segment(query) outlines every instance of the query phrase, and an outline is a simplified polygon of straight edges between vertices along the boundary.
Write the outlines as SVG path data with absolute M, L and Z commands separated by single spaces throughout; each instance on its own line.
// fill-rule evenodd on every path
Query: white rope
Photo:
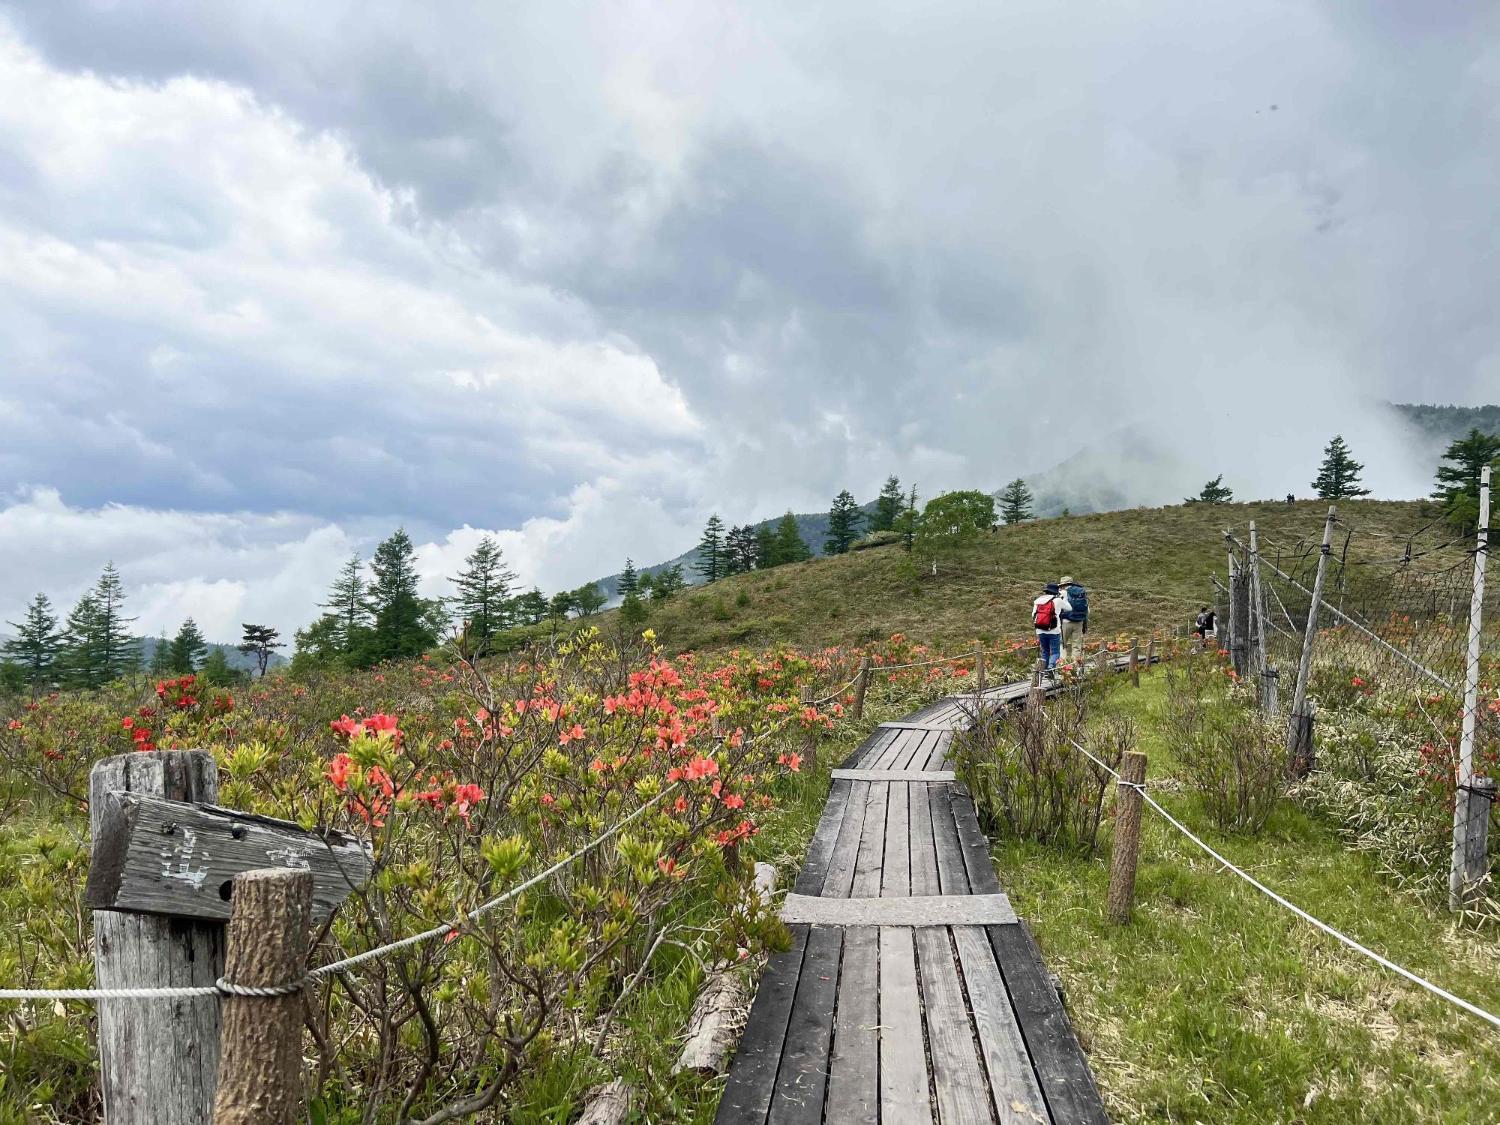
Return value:
M 1459 689 L 1454 685 L 1409 656 L 1393 646 L 1366 627 L 1325 600 L 1321 606 L 1366 635 L 1421 674 L 1451 692 L 1457 693 Z M 1299 582 L 1262 557 L 1261 561 L 1286 581 L 1311 597 L 1311 592 Z
M 1493 1014 L 1406 969 L 1310 914 L 1264 884 L 1224 857 L 1179 821 L 1142 787 L 1126 781 L 1118 772 L 1065 732 L 1049 715 L 1049 720 L 1068 742 L 1115 777 L 1120 783 L 1139 790 L 1144 801 L 1180 832 L 1226 869 L 1234 873 L 1277 903 L 1318 929 L 1398 975 L 1499 1028 L 1500 1017 Z

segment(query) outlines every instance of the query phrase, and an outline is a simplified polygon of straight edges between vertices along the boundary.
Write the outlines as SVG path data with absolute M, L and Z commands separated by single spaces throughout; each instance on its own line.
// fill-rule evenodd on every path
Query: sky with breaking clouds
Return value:
M 141 631 L 170 630 L 192 613 L 212 639 L 234 640 L 242 620 L 304 625 L 341 561 L 403 523 L 418 542 L 431 593 L 490 529 L 523 579 L 551 590 L 687 549 L 711 510 L 735 522 L 824 507 L 840 487 L 869 498 L 891 471 L 930 494 L 1039 472 L 1128 425 L 1248 495 L 1305 491 L 1321 443 L 1342 428 L 1381 494 L 1417 495 L 1431 474 L 1392 439 L 1373 403 L 1500 401 L 1500 270 L 1494 209 L 1500 194 L 1500 7 L 1449 0 L 1202 0 L 833 2 L 465 3 L 0 0 L 0 621 L 42 589 L 65 609 L 110 558 L 124 572 Z M 1171 500 L 1181 481 L 1142 485 L 1142 502 Z

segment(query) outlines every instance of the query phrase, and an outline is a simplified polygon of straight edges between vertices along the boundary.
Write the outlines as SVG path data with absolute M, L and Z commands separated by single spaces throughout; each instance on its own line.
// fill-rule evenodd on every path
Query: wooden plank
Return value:
M 752 1122 L 765 1122 L 775 1090 L 782 1052 L 806 949 L 809 927 L 795 925 L 791 929 L 792 943 L 789 949 L 772 956 L 762 977 L 717 1110 L 716 1121 L 728 1125 L 745 1125 Z
M 935 895 L 941 892 L 937 869 L 937 863 L 928 793 L 931 786 L 926 784 L 910 784 L 908 802 L 911 845 L 911 895 Z
M 880 986 L 880 1108 L 882 1121 L 910 1125 L 932 1121 L 928 1071 L 917 982 L 912 931 L 904 928 L 882 927 L 879 931 Z
M 231 912 L 231 887 L 236 874 L 275 867 L 308 870 L 313 877 L 313 924 L 321 924 L 369 874 L 373 863 L 368 844 L 334 830 L 306 830 L 298 824 L 200 803 L 173 800 L 149 794 L 119 791 L 103 793 L 93 812 L 94 849 L 84 899 L 94 909 L 228 922 Z
M 910 837 L 908 827 L 908 787 L 906 783 L 889 784 L 881 895 L 886 897 L 910 895 Z
M 834 847 L 821 890 L 822 895 L 846 897 L 850 894 L 865 819 L 870 783 L 866 781 L 853 781 L 851 786 L 839 836 Z M 795 889 L 800 893 L 817 893 L 813 890 L 804 890 L 800 876 Z
M 925 765 L 926 769 L 936 771 L 951 771 L 948 752 L 954 736 L 950 733 L 939 735 Z
M 778 1125 L 808 1125 L 821 1121 L 833 1030 L 843 936 L 842 929 L 814 926 L 810 932 L 787 1033 L 769 1120 Z
M 879 1018 L 878 931 L 871 926 L 846 929 L 836 1008 L 834 1037 L 825 1107 L 825 1121 L 832 1125 L 871 1125 L 879 1119 Z
M 984 930 L 976 927 L 953 927 L 953 935 L 972 1014 L 998 1118 L 1002 1125 L 1034 1125 L 1038 1120 L 1047 1121 L 1047 1107 L 1006 989 Z
M 969 879 L 952 807 L 952 786 L 929 786 L 929 800 L 940 887 L 942 894 L 967 894 L 970 890 Z
M 964 857 L 964 862 L 972 892 L 981 894 L 996 893 L 1001 889 L 990 854 L 988 842 L 980 830 L 972 800 L 966 791 L 955 789 L 951 797 L 953 815 Z
M 886 823 L 886 804 L 890 786 L 886 783 L 870 783 L 854 877 L 849 894 L 861 897 L 874 897 L 880 894 Z
M 909 770 L 914 769 L 913 762 L 918 760 L 925 761 L 926 755 L 925 748 L 934 736 L 935 732 L 925 731 L 918 734 L 914 734 L 908 738 L 901 753 L 897 757 L 891 768 L 903 770 Z
M 872 763 L 897 735 L 898 732 L 882 727 L 877 730 L 850 758 L 843 766 L 860 766 L 867 767 Z
M 1027 928 L 1023 925 L 986 927 L 986 935 L 993 951 L 1052 1119 L 1074 1125 L 1105 1125 L 1108 1119 L 1087 1061 Z
M 794 883 L 795 891 L 806 894 L 818 893 L 830 864 L 836 843 L 841 834 L 852 783 L 844 780 L 834 780 L 813 838 L 809 845 L 803 864 Z
M 954 953 L 947 928 L 933 928 L 916 931 L 915 940 L 921 977 L 924 1012 L 932 1065 L 932 1078 L 941 1122 L 977 1123 L 993 1121 L 987 1077 L 975 1049 L 975 1040 L 954 960 Z
M 918 768 L 911 769 L 876 770 L 856 769 L 835 769 L 831 775 L 833 780 L 896 782 L 926 782 L 935 783 L 956 781 L 956 774 L 950 770 L 930 770 Z
M 899 731 L 894 733 L 891 739 L 882 750 L 879 755 L 868 759 L 867 764 L 870 768 L 879 768 L 884 769 L 893 768 L 897 759 L 907 747 L 911 738 L 920 738 L 921 734 L 908 731 Z
M 791 893 L 785 897 L 780 916 L 785 923 L 825 926 L 864 926 L 868 925 L 918 927 L 957 925 L 1013 924 L 1018 921 L 1005 894 L 979 894 L 860 897 L 841 898 Z

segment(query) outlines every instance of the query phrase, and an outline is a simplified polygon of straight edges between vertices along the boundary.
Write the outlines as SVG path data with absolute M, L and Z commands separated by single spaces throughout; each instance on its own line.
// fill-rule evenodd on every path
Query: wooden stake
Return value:
M 1287 745 L 1289 770 L 1295 776 L 1304 776 L 1310 771 L 1313 762 L 1312 717 L 1307 708 L 1307 692 L 1318 620 L 1321 607 L 1327 562 L 1331 554 L 1332 533 L 1337 514 L 1336 505 L 1330 505 L 1326 519 L 1300 657 L 1289 724 Z
M 301 991 L 272 998 L 229 995 L 224 1002 L 220 1079 L 214 1103 L 213 1125 L 293 1125 L 304 1117 L 301 1036 L 305 999 Z M 312 874 L 287 867 L 246 872 L 234 878 L 225 980 L 232 985 L 275 988 L 296 982 L 305 974 L 311 918 Z
M 986 689 L 986 678 L 985 655 L 982 647 L 977 647 L 975 657 L 976 694 L 982 696 Z
M 856 683 L 852 711 L 852 717 L 856 720 L 863 719 L 864 706 L 871 670 L 871 659 L 869 654 L 865 653 L 862 659 L 860 670 Z
M 1148 670 L 1155 661 L 1155 640 L 1153 636 L 1148 642 L 1146 654 L 1146 663 Z
M 1140 688 L 1140 654 L 1138 641 L 1132 639 L 1129 661 L 1129 670 L 1133 687 Z
M 1480 853 L 1478 864 L 1468 843 L 1471 824 L 1483 823 L 1487 827 L 1490 803 L 1474 784 L 1474 752 L 1479 701 L 1482 616 L 1489 540 L 1491 468 L 1487 464 L 1481 469 L 1478 523 L 1471 603 L 1467 637 L 1466 672 L 1460 742 L 1456 771 L 1456 788 L 1449 890 L 1450 909 L 1458 910 L 1469 897 L 1474 885 L 1488 870 L 1488 856 Z
M 1122 925 L 1131 921 L 1137 866 L 1140 828 L 1143 802 L 1141 792 L 1136 786 L 1144 785 L 1148 758 L 1141 752 L 1127 751 L 1120 766 L 1121 779 L 1118 786 L 1115 826 L 1111 850 L 1110 880 L 1107 894 L 1106 913 L 1111 922 Z
M 98 1040 L 103 1118 L 114 1125 L 200 1125 L 211 1113 L 218 1067 L 220 1016 L 217 996 L 169 1001 L 99 1001 Z M 98 910 L 93 915 L 96 978 L 99 988 L 212 986 L 224 966 L 224 925 L 218 921 L 180 919 L 157 915 Z M 218 801 L 218 770 L 214 757 L 204 750 L 139 752 L 107 758 L 95 764 L 90 774 L 90 823 L 97 851 L 103 831 L 102 821 L 113 792 L 127 792 L 207 804 Z

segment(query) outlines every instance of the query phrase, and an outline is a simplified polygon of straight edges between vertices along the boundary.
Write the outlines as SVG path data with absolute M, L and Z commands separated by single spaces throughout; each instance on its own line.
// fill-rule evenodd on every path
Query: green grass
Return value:
M 1256 521 L 1269 542 L 1283 546 L 1321 536 L 1326 505 L 1308 500 L 1294 504 L 1179 505 L 1046 520 L 1001 528 L 950 558 L 938 559 L 938 572 L 899 546 L 888 546 L 727 578 L 708 589 L 690 588 L 652 611 L 648 623 L 671 650 L 708 650 L 786 642 L 805 647 L 865 643 L 899 631 L 916 640 L 955 648 L 979 639 L 987 642 L 1028 632 L 1028 606 L 1040 583 L 1070 572 L 1089 587 L 1094 633 L 1113 634 L 1190 624 L 1210 591 L 1209 574 L 1227 567 L 1222 531 Z M 1400 537 L 1413 533 L 1436 515 L 1422 502 L 1353 501 L 1340 508 L 1354 526 Z M 1389 555 L 1391 540 L 1357 534 L 1349 552 L 1352 559 Z
M 1035 933 L 1048 965 L 1063 979 L 1069 1010 L 1116 1121 L 1283 1122 L 1481 1122 L 1500 1117 L 1500 1033 L 1313 929 L 1218 865 L 1147 808 L 1144 817 L 1134 921 L 1122 928 L 1104 921 L 1108 847 L 1090 861 L 1014 841 L 994 847 L 1004 887 Z M 1286 802 L 1258 836 L 1229 836 L 1212 830 L 1192 794 L 1172 788 L 1174 761 L 1156 731 L 1165 697 L 1163 672 L 1144 676 L 1139 692 L 1121 684 L 1102 705 L 1134 714 L 1150 764 L 1148 778 L 1164 787 L 1158 799 L 1220 852 L 1301 907 L 1394 961 L 1491 1011 L 1500 1011 L 1496 939 L 1456 928 L 1444 913 L 1380 880 L 1370 859 L 1347 851 L 1329 828 Z

